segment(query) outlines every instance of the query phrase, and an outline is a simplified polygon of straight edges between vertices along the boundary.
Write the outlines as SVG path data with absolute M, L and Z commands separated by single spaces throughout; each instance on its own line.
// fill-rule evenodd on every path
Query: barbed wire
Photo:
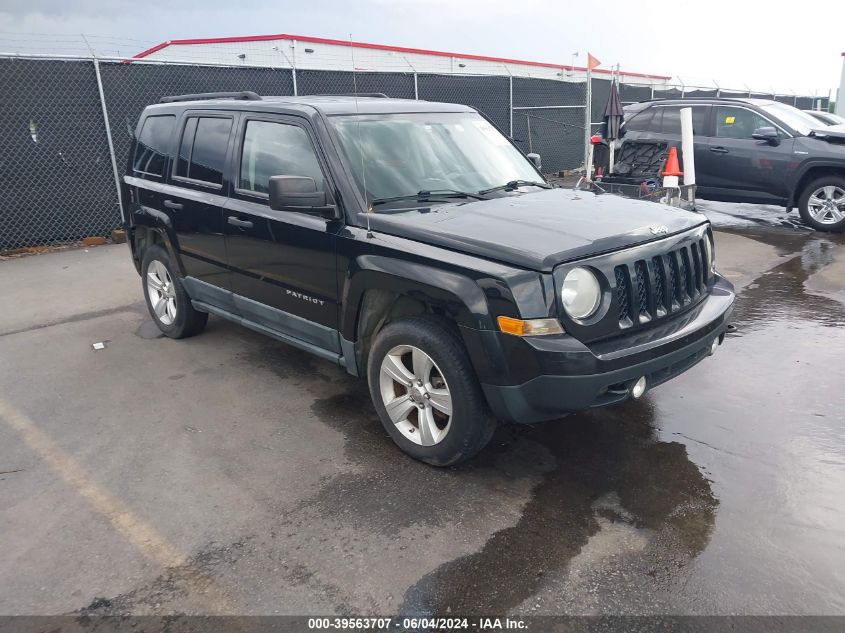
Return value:
M 246 42 L 212 43 L 200 46 L 172 44 L 149 58 L 176 63 L 194 63 L 206 65 L 248 66 L 305 70 L 353 70 L 351 58 L 346 51 L 334 53 L 322 46 L 315 59 L 302 52 L 311 48 L 307 42 L 302 44 L 295 60 L 279 45 L 287 39 Z M 432 57 L 422 69 L 400 51 L 375 52 L 363 48 L 355 50 L 356 72 L 409 72 L 464 75 L 494 75 L 554 79 L 564 82 L 581 83 L 585 81 L 584 73 L 567 65 L 543 67 L 535 70 L 523 65 L 476 61 L 459 57 Z M 0 54 L 24 56 L 35 55 L 46 57 L 52 54 L 70 56 L 133 60 L 137 54 L 159 45 L 162 41 L 113 35 L 0 31 Z M 650 87 L 659 97 L 661 92 L 693 93 L 701 91 L 722 96 L 770 96 L 774 98 L 829 98 L 829 91 L 823 93 L 817 89 L 811 91 L 779 90 L 771 87 L 725 86 L 716 81 L 676 77 L 661 81 L 653 79 L 639 81 L 623 71 L 620 77 L 622 85 Z M 603 75 L 594 75 L 593 80 L 610 79 Z

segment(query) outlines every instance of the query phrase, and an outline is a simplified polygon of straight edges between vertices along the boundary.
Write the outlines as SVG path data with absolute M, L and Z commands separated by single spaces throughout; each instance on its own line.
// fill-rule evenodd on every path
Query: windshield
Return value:
M 811 130 L 823 128 L 823 124 L 811 115 L 792 106 L 781 103 L 768 103 L 760 106 L 762 110 L 775 117 L 791 128 L 803 135 L 808 135 Z
M 542 178 L 527 159 L 492 125 L 477 113 L 463 112 L 459 113 L 414 113 L 342 116 L 330 118 L 338 134 L 342 148 L 360 190 L 369 204 L 374 200 L 416 195 L 420 192 L 455 191 L 476 193 L 519 180 L 542 182 Z

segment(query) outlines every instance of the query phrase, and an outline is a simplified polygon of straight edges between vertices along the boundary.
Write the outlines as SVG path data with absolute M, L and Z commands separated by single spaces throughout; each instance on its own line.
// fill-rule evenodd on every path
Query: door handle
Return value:
M 241 220 L 234 216 L 229 216 L 227 220 L 228 224 L 242 228 L 253 228 L 253 224 L 251 221 Z
M 163 204 L 166 208 L 174 210 L 183 210 L 183 204 L 181 203 L 174 202 L 170 200 L 164 200 Z
M 720 146 L 714 146 L 716 147 L 711 147 L 709 148 L 711 152 L 724 154 L 728 153 L 728 149 L 724 147 Z

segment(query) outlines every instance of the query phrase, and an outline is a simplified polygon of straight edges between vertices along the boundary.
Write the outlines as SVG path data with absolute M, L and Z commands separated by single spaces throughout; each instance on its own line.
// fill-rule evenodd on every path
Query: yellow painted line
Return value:
M 57 445 L 37 427 L 35 423 L 0 396 L 0 419 L 19 434 L 23 441 L 63 479 L 93 506 L 120 533 L 145 556 L 166 569 L 178 569 L 177 578 L 184 579 L 216 613 L 235 612 L 228 600 L 213 584 L 207 573 L 195 567 L 187 556 L 182 553 L 151 525 L 138 516 L 122 501 L 99 483 L 70 455 Z

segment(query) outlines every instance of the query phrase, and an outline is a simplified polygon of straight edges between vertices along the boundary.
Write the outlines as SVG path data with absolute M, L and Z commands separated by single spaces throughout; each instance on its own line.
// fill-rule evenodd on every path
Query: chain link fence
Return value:
M 592 106 L 587 117 L 587 84 L 585 80 L 532 78 L 500 75 L 429 74 L 412 72 L 360 72 L 301 70 L 285 67 L 138 61 L 125 59 L 68 58 L 0 55 L 0 138 L 4 139 L 0 149 L 0 252 L 20 247 L 72 241 L 91 235 L 105 235 L 122 224 L 116 182 L 123 178 L 134 127 L 143 108 L 167 95 L 221 91 L 251 90 L 264 95 L 383 93 L 390 97 L 466 104 L 479 110 L 525 151 L 540 153 L 546 174 L 582 167 L 588 123 L 593 130 L 600 122 L 610 88 L 610 80 L 592 79 Z M 657 90 L 650 86 L 621 84 L 620 97 L 624 103 L 660 97 L 713 96 L 680 89 Z M 794 97 L 795 106 L 814 108 L 814 97 Z M 791 97 L 775 95 L 788 104 Z
M 105 235 L 120 222 L 110 156 L 93 63 L 15 59 L 0 61 L 0 91 L 4 95 L 0 102 L 0 173 L 0 251 L 26 245 L 35 245 L 76 239 L 89 235 Z

